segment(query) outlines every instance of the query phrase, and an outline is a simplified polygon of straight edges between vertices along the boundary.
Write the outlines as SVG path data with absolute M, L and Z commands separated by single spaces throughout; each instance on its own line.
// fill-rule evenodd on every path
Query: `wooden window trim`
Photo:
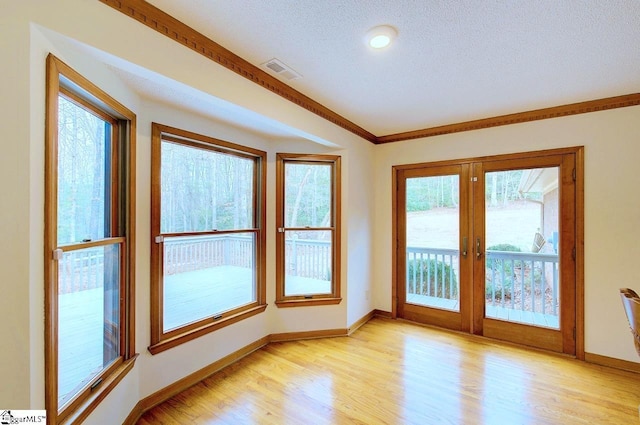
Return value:
M 50 424 L 82 422 L 133 368 L 137 355 L 135 351 L 135 168 L 135 152 L 136 118 L 135 114 L 53 55 L 47 56 L 46 85 L 45 174 L 45 227 L 44 244 L 45 266 L 45 404 Z M 120 341 L 120 355 L 102 373 L 95 377 L 60 410 L 58 404 L 58 323 L 57 262 L 52 259 L 52 251 L 59 248 L 64 252 L 112 244 L 120 244 L 121 272 Z M 112 206 L 119 211 L 112 211 L 112 225 L 111 234 L 121 235 L 90 242 L 59 246 L 57 239 L 57 160 L 58 138 L 58 98 L 61 95 L 95 115 L 111 123 L 113 142 L 123 136 L 127 141 L 127 147 L 113 144 L 112 183 L 124 181 L 124 206 L 120 207 L 116 190 L 112 192 Z M 124 154 L 125 165 L 115 161 Z M 123 168 L 125 175 L 118 176 L 116 170 Z M 121 216 L 124 220 L 118 221 Z
M 151 354 L 156 354 L 266 311 L 266 164 L 267 154 L 263 151 L 188 131 L 152 122 L 152 161 L 151 228 L 151 342 L 148 349 Z M 212 317 L 208 317 L 165 332 L 163 328 L 163 292 L 162 245 L 156 242 L 155 237 L 198 236 L 205 236 L 209 234 L 234 234 L 237 233 L 251 233 L 255 234 L 256 254 L 255 274 L 256 278 L 256 301 Z M 195 148 L 208 150 L 254 160 L 256 169 L 254 173 L 254 222 L 252 228 L 240 229 L 166 233 L 161 232 L 161 144 L 163 140 Z
M 332 197 L 332 218 L 330 227 L 305 228 L 286 228 L 286 230 L 303 230 L 307 231 L 320 230 L 332 230 L 332 294 L 322 294 L 285 296 L 285 233 L 277 231 L 276 236 L 276 299 L 275 304 L 280 308 L 328 305 L 335 305 L 341 303 L 341 213 L 341 157 L 336 155 L 276 153 L 276 229 L 285 229 L 285 163 L 308 164 L 328 164 L 332 166 L 332 185 L 331 189 Z

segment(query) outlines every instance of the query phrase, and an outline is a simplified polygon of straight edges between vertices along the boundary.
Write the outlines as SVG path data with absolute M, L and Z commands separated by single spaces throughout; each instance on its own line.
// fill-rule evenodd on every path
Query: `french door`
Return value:
M 577 231 L 576 159 L 579 149 L 556 150 L 477 159 L 395 167 L 395 271 L 396 317 L 568 354 L 576 354 L 576 263 Z
M 432 324 L 456 330 L 469 331 L 472 305 L 471 264 L 469 252 L 469 233 L 471 223 L 466 212 L 469 208 L 469 163 L 397 170 L 397 207 L 398 248 L 397 253 L 398 315 L 409 320 Z

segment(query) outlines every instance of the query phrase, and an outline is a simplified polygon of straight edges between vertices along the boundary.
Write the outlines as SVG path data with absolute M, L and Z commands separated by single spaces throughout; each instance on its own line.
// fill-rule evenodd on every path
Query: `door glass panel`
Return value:
M 559 329 L 560 284 L 559 279 L 559 212 L 558 167 L 489 172 L 485 174 L 485 230 L 486 234 L 485 303 L 485 317 L 537 326 Z
M 406 179 L 406 302 L 431 307 L 459 311 L 459 179 L 458 175 L 410 178 Z

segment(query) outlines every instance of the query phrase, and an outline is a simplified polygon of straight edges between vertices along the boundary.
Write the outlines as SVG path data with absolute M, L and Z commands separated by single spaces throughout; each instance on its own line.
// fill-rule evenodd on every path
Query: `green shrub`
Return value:
M 520 270 L 522 266 L 522 262 L 517 260 L 512 262 L 511 260 L 496 259 L 486 258 L 485 293 L 487 297 L 492 297 L 492 287 L 495 292 L 495 299 L 502 299 L 503 295 L 505 299 L 511 299 L 514 282 L 516 278 L 516 269 Z M 487 251 L 492 251 L 521 252 L 521 249 L 511 244 L 497 244 L 487 248 Z M 490 270 L 496 270 L 495 276 Z M 504 275 L 501 273 L 504 268 Z
M 407 274 L 406 278 L 407 284 L 407 293 L 416 294 L 448 299 L 457 299 L 458 292 L 456 275 L 451 266 L 443 262 L 432 259 L 415 259 L 408 262 Z

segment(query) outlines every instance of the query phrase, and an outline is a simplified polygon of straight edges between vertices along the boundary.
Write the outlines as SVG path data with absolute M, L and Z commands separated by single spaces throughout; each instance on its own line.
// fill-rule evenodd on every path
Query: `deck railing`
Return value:
M 65 254 L 58 264 L 59 275 L 58 282 L 58 292 L 62 294 L 103 287 L 104 259 L 104 249 L 89 249 L 83 250 L 71 251 Z
M 227 265 L 248 268 L 253 265 L 253 236 L 237 235 L 213 235 L 208 237 L 164 239 L 164 268 L 168 275 Z M 331 280 L 331 253 L 329 241 L 293 239 L 286 241 L 285 245 L 287 262 L 286 269 L 288 275 L 325 280 Z M 60 293 L 68 293 L 102 287 L 103 252 L 89 252 L 80 250 L 71 252 L 60 265 Z
M 331 245 L 329 241 L 298 239 L 287 239 L 285 242 L 285 254 L 286 262 L 285 266 L 286 274 L 290 276 L 302 277 L 330 281 L 332 268 L 331 261 Z
M 442 249 L 411 247 L 407 247 L 406 253 L 407 265 L 406 272 L 407 294 L 414 294 L 454 300 L 458 300 L 458 280 L 459 274 L 458 263 L 459 251 L 454 249 Z
M 488 305 L 552 315 L 557 315 L 559 299 L 558 255 L 549 254 L 496 251 L 488 250 L 486 256 L 485 297 Z M 226 265 L 250 268 L 253 261 L 253 242 L 251 236 L 237 235 L 213 236 L 194 239 L 165 240 L 164 267 L 168 274 L 179 273 Z M 407 247 L 406 278 L 407 294 L 424 295 L 452 300 L 458 300 L 459 266 L 459 251 L 454 249 L 440 249 Z M 331 266 L 330 241 L 296 239 L 286 241 L 287 275 L 327 280 L 331 277 Z M 79 251 L 70 252 L 60 264 L 59 292 L 66 293 L 102 287 L 103 251 Z
M 253 236 L 231 235 L 218 235 L 204 237 L 165 239 L 164 244 L 164 269 L 166 274 L 174 274 L 227 265 L 248 268 L 253 265 Z
M 558 315 L 558 256 L 554 254 L 511 252 L 490 250 L 486 252 L 485 298 L 488 305 L 552 315 Z M 406 254 L 406 282 L 407 294 L 423 295 L 451 300 L 458 300 L 459 264 L 459 251 L 454 249 L 442 249 L 407 247 Z
M 488 250 L 486 254 L 486 262 L 485 293 L 487 302 L 494 306 L 553 315 L 558 315 L 559 267 L 558 255 L 554 254 L 496 251 Z

